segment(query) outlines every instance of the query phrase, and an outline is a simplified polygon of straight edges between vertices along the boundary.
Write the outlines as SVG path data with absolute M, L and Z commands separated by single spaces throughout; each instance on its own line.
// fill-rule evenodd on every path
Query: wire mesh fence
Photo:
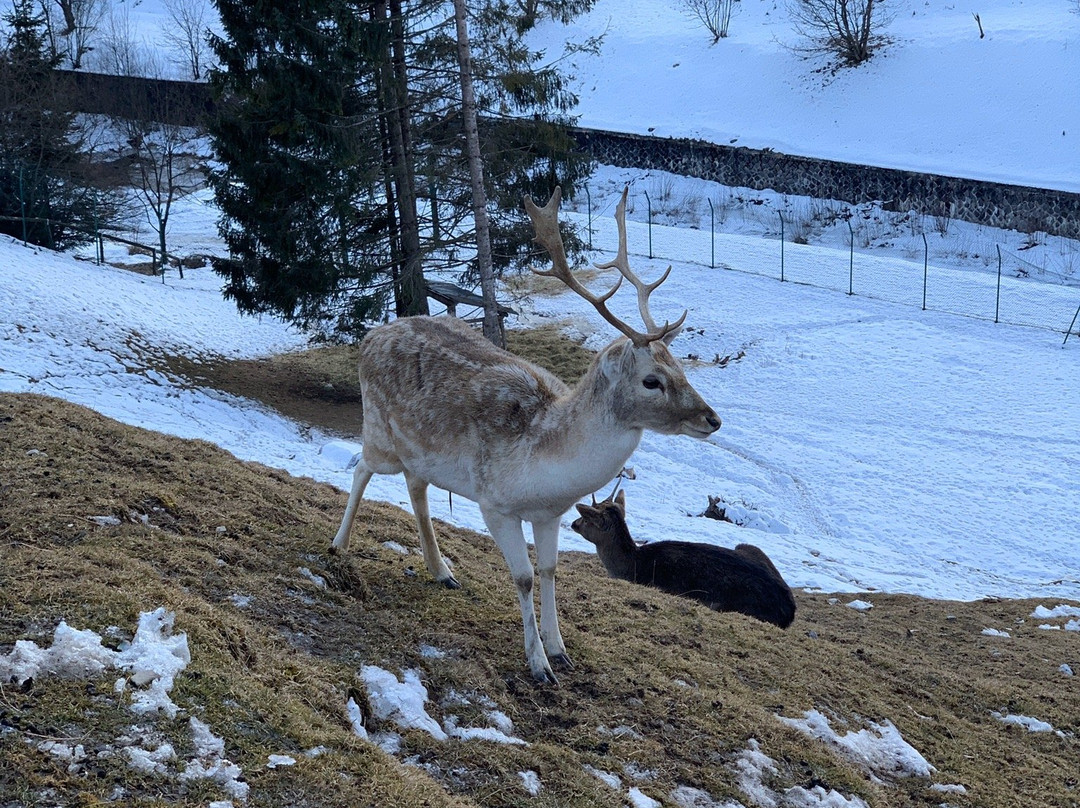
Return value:
M 849 240 L 846 250 L 793 242 L 797 229 L 781 214 L 774 213 L 776 230 L 755 238 L 718 232 L 714 218 L 704 223 L 708 229 L 653 225 L 651 212 L 652 201 L 646 197 L 640 209 L 649 211 L 647 221 L 627 221 L 630 251 L 639 255 L 728 269 L 955 315 L 1007 324 L 1045 329 L 1063 334 L 1065 343 L 1072 336 L 1080 336 L 1080 286 L 1066 284 L 1069 279 L 999 247 L 968 267 L 930 265 L 926 236 L 922 233 L 921 250 L 910 250 L 919 260 L 877 256 L 855 249 L 861 242 L 848 222 Z M 590 243 L 615 245 L 617 237 L 613 221 L 592 211 L 586 216 Z M 740 260 L 732 255 L 753 255 L 752 260 Z

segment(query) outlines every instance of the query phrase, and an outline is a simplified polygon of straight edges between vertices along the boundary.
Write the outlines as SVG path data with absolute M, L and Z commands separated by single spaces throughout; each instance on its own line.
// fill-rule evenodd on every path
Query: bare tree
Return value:
M 80 69 L 84 57 L 94 49 L 92 42 L 100 27 L 106 11 L 107 0 L 41 0 L 41 9 L 46 20 L 53 52 L 66 58 L 73 69 Z
M 713 44 L 728 36 L 728 31 L 734 7 L 735 0 L 683 0 L 684 7 L 705 26 L 713 38 Z
M 503 334 L 495 294 L 495 283 L 487 208 L 487 198 L 484 185 L 484 176 L 478 132 L 476 101 L 472 77 L 473 70 L 466 16 L 465 0 L 454 0 L 456 31 L 466 151 L 470 175 L 477 250 L 477 261 L 484 307 L 483 332 L 485 337 L 498 347 L 505 348 L 505 338 Z
M 207 5 L 205 0 L 165 0 L 165 8 L 171 25 L 164 30 L 163 35 L 164 40 L 176 53 L 180 54 L 180 60 L 194 81 L 203 80 L 208 53 L 208 45 L 206 37 L 207 25 Z
M 141 83 L 132 83 L 127 116 L 118 121 L 130 152 L 132 189 L 157 239 L 160 267 L 163 272 L 169 261 L 167 235 L 173 202 L 199 189 L 205 182 L 204 166 L 196 153 L 195 146 L 201 134 L 197 128 L 188 123 L 194 116 L 185 114 L 180 107 L 187 102 L 164 90 Z M 161 77 L 162 69 L 157 57 L 132 47 L 117 47 L 119 53 L 129 55 L 133 53 L 140 57 L 128 63 L 134 77 Z
M 812 52 L 829 53 L 838 56 L 843 64 L 849 66 L 857 65 L 869 59 L 876 48 L 884 40 L 875 32 L 889 20 L 882 12 L 878 0 L 789 0 L 789 9 L 796 31 L 810 43 L 803 49 Z

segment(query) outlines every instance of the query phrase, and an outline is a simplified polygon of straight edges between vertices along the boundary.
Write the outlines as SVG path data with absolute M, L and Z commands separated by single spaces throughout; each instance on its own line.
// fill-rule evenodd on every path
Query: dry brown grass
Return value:
M 382 540 L 416 545 L 411 517 L 387 504 L 367 503 L 358 520 L 351 554 L 339 559 L 325 554 L 346 497 L 331 487 L 237 459 L 217 448 L 124 426 L 69 403 L 28 395 L 0 395 L 0 654 L 19 638 L 47 644 L 58 619 L 102 633 L 113 624 L 130 632 L 139 612 L 163 605 L 176 612 L 176 629 L 187 632 L 193 659 L 172 693 L 179 706 L 209 722 L 253 788 L 249 804 L 261 806 L 620 806 L 626 798 L 584 771 L 585 764 L 622 775 L 628 765 L 653 773 L 636 785 L 660 801 L 682 783 L 751 805 L 735 784 L 731 761 L 755 737 L 780 769 L 773 786 L 818 785 L 863 797 L 870 805 L 1076 806 L 1080 687 L 1056 670 L 1063 661 L 1080 668 L 1080 643 L 1073 632 L 1038 630 L 1031 601 L 960 603 L 874 594 L 872 612 L 857 612 L 818 594 L 797 593 L 800 614 L 788 632 L 738 615 L 712 613 L 697 604 L 604 577 L 595 557 L 568 553 L 560 566 L 560 612 L 574 670 L 562 674 L 560 688 L 537 687 L 527 675 L 513 590 L 500 557 L 486 537 L 439 523 L 439 539 L 465 587 L 451 593 L 430 582 L 417 556 L 404 557 L 381 547 Z M 221 796 L 211 784 L 136 774 L 114 757 L 98 760 L 74 775 L 27 740 L 74 737 L 93 750 L 107 748 L 133 719 L 111 690 L 113 675 L 83 683 L 50 678 L 0 689 L 0 806 L 101 805 L 121 786 L 125 805 L 202 805 Z M 350 734 L 343 707 L 350 694 L 364 698 L 357 670 L 368 662 L 389 669 L 420 668 L 435 706 L 451 691 L 484 694 L 512 719 L 527 748 L 458 741 L 440 743 L 417 731 L 406 732 L 401 758 L 414 757 L 423 767 L 406 766 Z M 919 777 L 879 783 L 832 750 L 777 721 L 817 708 L 853 729 L 888 719 L 938 769 L 934 782 L 965 785 L 967 797 L 935 793 Z M 1063 732 L 1034 734 L 996 721 L 991 710 L 1035 715 Z M 182 750 L 184 720 L 158 719 L 159 730 Z M 537 771 L 545 788 L 536 799 L 527 795 L 516 772 Z M 292 753 L 301 761 L 288 769 L 265 769 L 267 754 Z M 125 520 L 118 527 L 99 527 L 87 518 L 107 513 Z M 321 590 L 297 571 L 302 565 L 329 580 Z M 422 657 L 422 642 L 449 652 L 442 660 Z M 237 593 L 255 596 L 250 608 L 237 608 L 227 598 Z M 1010 630 L 1009 639 L 980 635 L 986 626 Z M 313 759 L 297 754 L 319 744 L 331 751 Z M 613 736 L 601 728 L 630 727 L 638 734 Z M 131 521 L 131 514 L 149 514 L 152 527 Z

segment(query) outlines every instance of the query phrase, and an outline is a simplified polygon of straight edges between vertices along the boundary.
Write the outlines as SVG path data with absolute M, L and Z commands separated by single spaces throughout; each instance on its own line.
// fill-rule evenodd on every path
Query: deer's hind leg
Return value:
M 460 588 L 460 584 L 453 575 L 442 556 L 437 541 L 431 519 L 427 495 L 428 482 L 405 471 L 405 477 L 418 529 L 425 564 L 429 572 L 435 580 L 452 589 Z
M 342 553 L 347 551 L 349 546 L 351 529 L 361 500 L 367 485 L 374 473 L 365 463 L 362 459 L 358 459 L 353 476 L 353 482 L 348 501 L 341 525 L 330 547 L 330 553 Z

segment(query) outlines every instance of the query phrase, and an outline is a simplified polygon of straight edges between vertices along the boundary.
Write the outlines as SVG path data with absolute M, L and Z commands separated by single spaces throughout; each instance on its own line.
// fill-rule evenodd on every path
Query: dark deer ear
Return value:
M 595 513 L 595 509 L 585 505 L 581 503 L 577 503 L 575 507 L 580 515 L 583 517 L 587 516 L 592 513 Z
M 625 490 L 619 490 L 616 495 L 614 501 L 617 506 L 625 512 Z

